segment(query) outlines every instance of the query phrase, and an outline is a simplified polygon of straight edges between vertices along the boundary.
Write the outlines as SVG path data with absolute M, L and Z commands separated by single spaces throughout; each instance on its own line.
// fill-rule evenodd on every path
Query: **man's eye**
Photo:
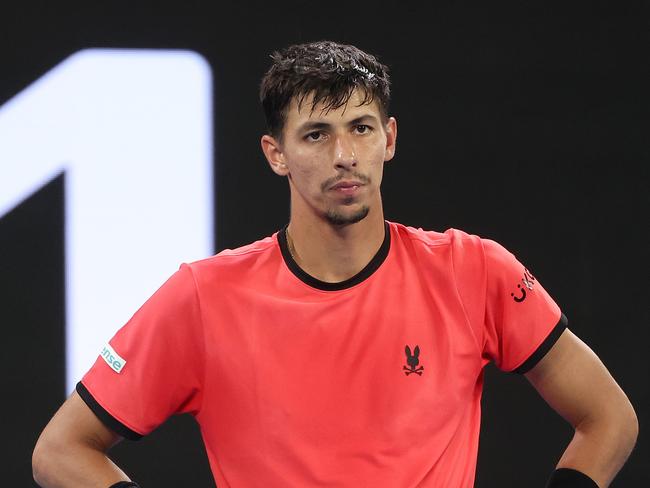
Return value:
M 362 134 L 369 132 L 370 132 L 371 129 L 368 125 L 362 124 L 358 125 L 357 124 L 356 129 L 357 133 Z
M 321 139 L 322 137 L 322 133 L 318 131 L 314 131 L 307 134 L 306 139 L 312 141 L 317 141 Z

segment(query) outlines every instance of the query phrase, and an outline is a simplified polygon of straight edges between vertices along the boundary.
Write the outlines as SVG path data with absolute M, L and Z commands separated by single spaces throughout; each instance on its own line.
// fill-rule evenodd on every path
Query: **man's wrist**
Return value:
M 579 471 L 568 468 L 559 468 L 554 471 L 545 488 L 599 488 L 596 482 L 591 479 L 590 477 Z

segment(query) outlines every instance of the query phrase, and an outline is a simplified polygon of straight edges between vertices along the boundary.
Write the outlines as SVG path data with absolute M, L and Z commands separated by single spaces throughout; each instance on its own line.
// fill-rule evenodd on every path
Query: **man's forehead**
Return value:
M 322 119 L 336 116 L 341 117 L 348 116 L 355 118 L 361 115 L 373 115 L 379 117 L 380 113 L 378 101 L 374 100 L 368 102 L 362 103 L 366 97 L 356 89 L 355 89 L 347 101 L 339 107 L 333 108 L 329 106 L 328 100 L 321 100 L 314 106 L 313 102 L 314 98 L 314 93 L 310 93 L 302 97 L 294 97 L 291 101 L 288 112 L 289 118 L 303 119 Z

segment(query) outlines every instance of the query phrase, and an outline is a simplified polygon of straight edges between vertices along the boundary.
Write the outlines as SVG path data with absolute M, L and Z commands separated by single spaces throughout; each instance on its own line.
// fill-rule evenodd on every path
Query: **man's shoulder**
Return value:
M 486 266 L 492 269 L 507 269 L 513 266 L 513 263 L 517 263 L 515 255 L 500 243 L 492 239 L 472 234 L 452 227 L 442 232 L 432 231 L 406 226 L 402 224 L 390 223 L 401 240 L 408 239 L 414 245 L 422 249 L 446 246 L 449 250 L 454 263 L 457 269 L 464 267 L 468 269 Z
M 193 272 L 198 273 L 212 272 L 216 271 L 223 272 L 229 270 L 248 270 L 259 265 L 260 262 L 269 261 L 280 258 L 280 252 L 277 241 L 277 233 L 251 243 L 235 248 L 230 248 L 222 250 L 216 255 L 189 263 Z
M 480 237 L 455 228 L 450 228 L 442 232 L 433 230 L 427 230 L 420 227 L 417 228 L 399 223 L 389 222 L 395 233 L 401 239 L 406 239 L 419 244 L 430 247 L 445 246 L 450 246 L 456 248 L 463 248 L 480 246 L 484 240 Z

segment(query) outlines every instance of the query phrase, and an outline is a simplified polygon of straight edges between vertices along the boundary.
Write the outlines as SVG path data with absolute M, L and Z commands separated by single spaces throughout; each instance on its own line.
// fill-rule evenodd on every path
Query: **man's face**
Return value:
M 372 209 L 381 210 L 380 184 L 382 179 L 384 162 L 393 158 L 396 134 L 396 122 L 392 117 L 385 126 L 382 122 L 378 102 L 359 106 L 361 98 L 356 90 L 347 104 L 335 110 L 324 112 L 319 104 L 312 112 L 311 97 L 306 97 L 300 109 L 295 99 L 289 105 L 278 156 L 280 163 L 274 172 L 288 175 L 291 190 L 292 216 L 298 212 L 303 215 L 307 212 L 325 219 L 331 224 L 340 226 L 361 221 Z

